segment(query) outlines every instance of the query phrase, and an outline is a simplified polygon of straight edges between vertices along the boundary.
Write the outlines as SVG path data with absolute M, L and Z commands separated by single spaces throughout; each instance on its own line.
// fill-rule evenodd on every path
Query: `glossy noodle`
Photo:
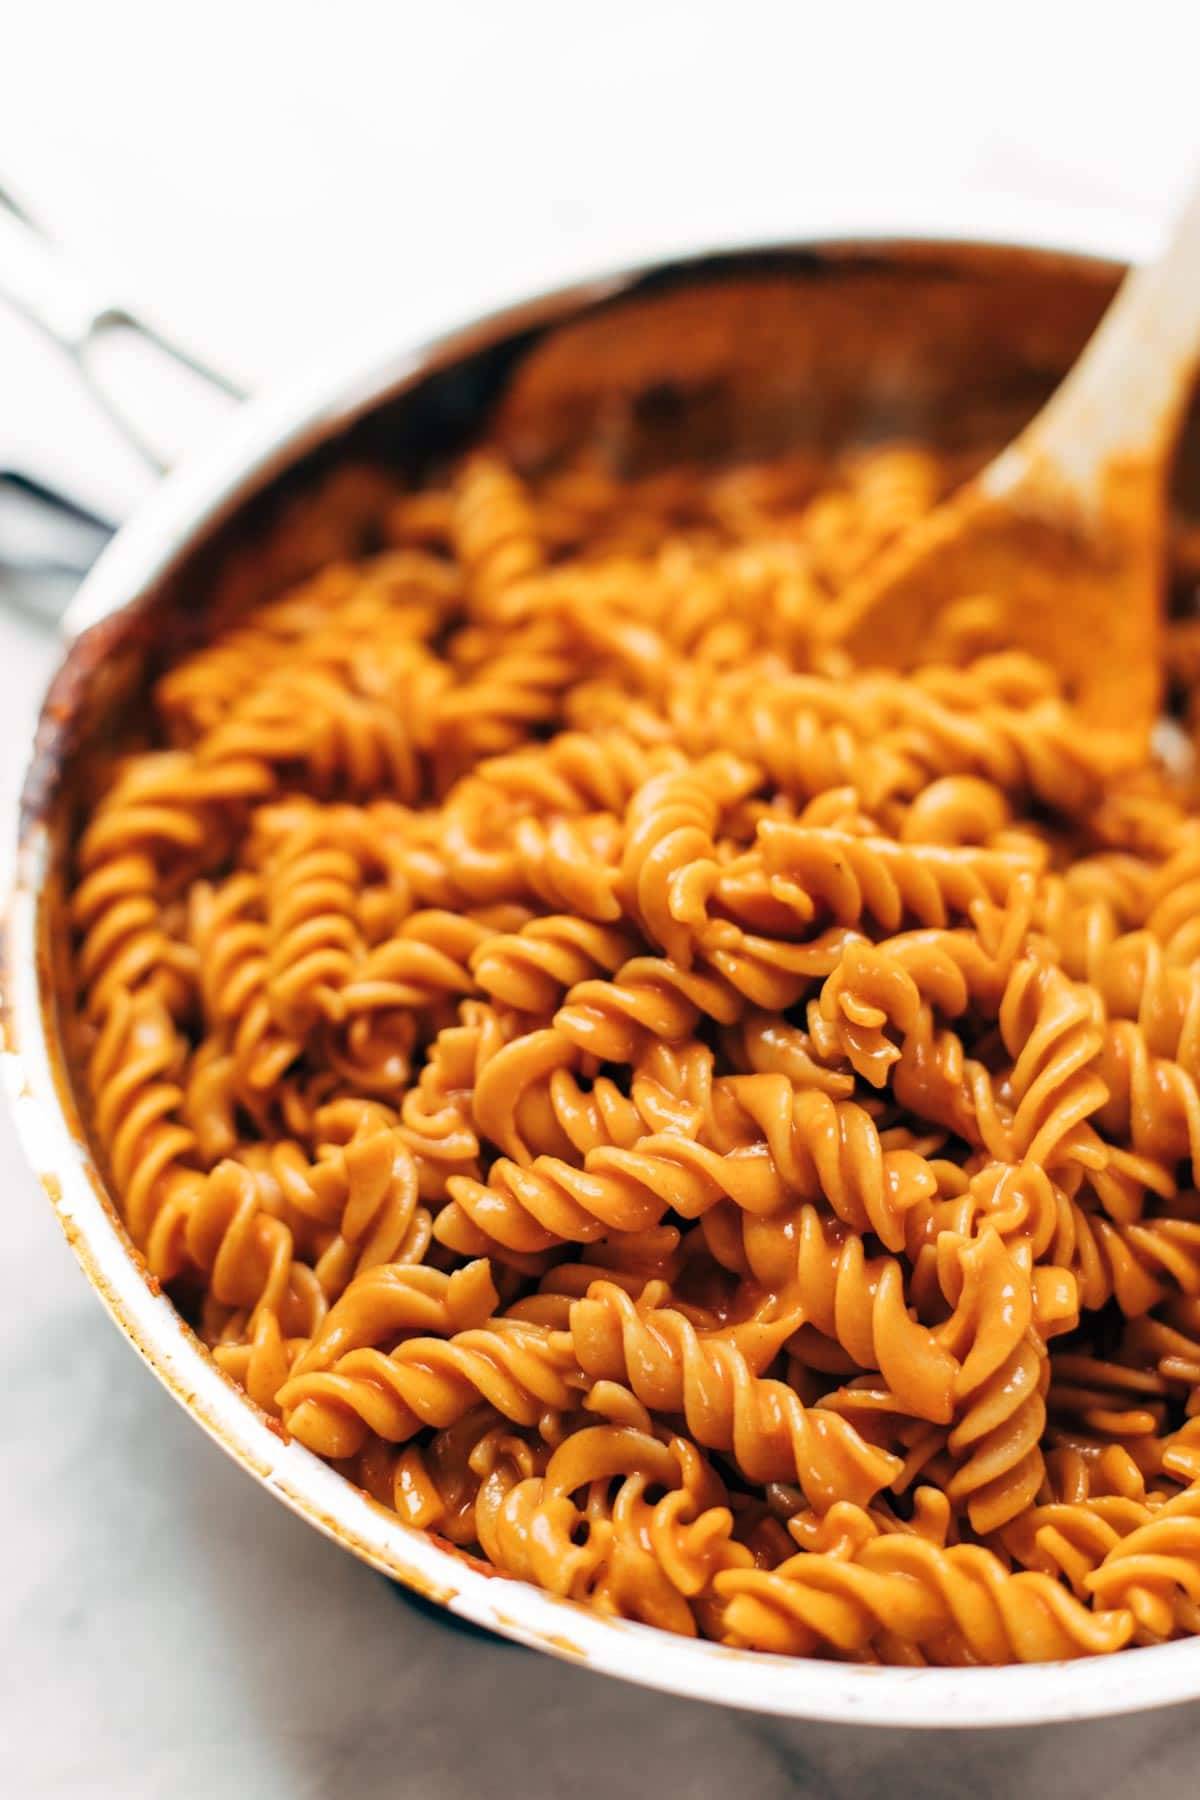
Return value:
M 1105 1653 L 1200 1632 L 1200 834 L 1187 776 L 1081 721 L 1049 669 L 994 642 L 987 596 L 962 596 L 914 674 L 851 667 L 826 625 L 844 583 L 945 491 L 955 471 L 924 449 L 896 444 L 820 466 L 808 457 L 618 480 L 592 460 L 529 481 L 485 448 L 421 493 L 366 482 L 379 548 L 324 565 L 248 610 L 249 573 L 227 585 L 210 639 L 160 675 L 145 739 L 104 767 L 74 857 L 75 1035 L 95 1139 L 134 1245 L 226 1371 L 283 1429 L 399 1515 L 516 1577 L 609 1614 L 760 1651 L 915 1665 L 1014 1662 Z M 1173 639 L 1178 690 L 1192 649 L 1187 625 Z

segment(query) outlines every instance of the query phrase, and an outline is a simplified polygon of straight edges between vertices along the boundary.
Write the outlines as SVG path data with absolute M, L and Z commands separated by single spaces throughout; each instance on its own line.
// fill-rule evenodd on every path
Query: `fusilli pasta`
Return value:
M 623 480 L 593 454 L 549 470 L 520 470 L 486 444 L 430 487 L 406 493 L 384 474 L 345 477 L 343 527 L 323 534 L 296 512 L 280 539 L 281 592 L 254 605 L 265 561 L 243 559 L 212 598 L 211 638 L 158 676 L 143 739 L 104 767 L 73 861 L 75 1040 L 94 1136 L 133 1244 L 234 1381 L 286 1431 L 398 1514 L 510 1575 L 610 1614 L 751 1649 L 919 1665 L 1089 1656 L 1200 1631 L 1200 830 L 1191 780 L 1125 737 L 1085 727 L 1049 668 L 989 642 L 989 597 L 963 595 L 912 675 L 852 667 L 828 628 L 841 587 L 947 490 L 951 465 L 902 443 L 835 459 L 667 468 Z M 1171 635 L 1178 678 L 1194 665 L 1194 620 Z

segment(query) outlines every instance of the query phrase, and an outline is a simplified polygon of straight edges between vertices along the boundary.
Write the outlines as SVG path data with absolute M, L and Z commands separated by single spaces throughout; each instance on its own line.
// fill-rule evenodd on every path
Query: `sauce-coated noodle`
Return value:
M 518 1577 L 609 1613 L 750 1648 L 911 1664 L 1030 1660 L 1107 1652 L 1200 1629 L 1200 821 L 1180 780 L 1081 723 L 1048 669 L 990 642 L 987 597 L 965 596 L 914 675 L 853 669 L 819 629 L 838 588 L 946 486 L 935 456 L 899 445 L 817 470 L 810 459 L 619 481 L 583 464 L 529 483 L 487 450 L 470 456 L 441 491 L 370 491 L 387 548 L 334 562 L 224 628 L 158 680 L 151 739 L 105 772 L 74 862 L 78 1037 L 95 1134 L 133 1239 L 230 1374 L 295 1437 L 396 1510 Z

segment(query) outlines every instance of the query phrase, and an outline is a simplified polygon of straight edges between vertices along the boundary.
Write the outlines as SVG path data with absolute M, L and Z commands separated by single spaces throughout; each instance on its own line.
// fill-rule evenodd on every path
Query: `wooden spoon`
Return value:
M 1168 467 L 1200 352 L 1200 193 L 1196 188 L 1160 258 L 1129 274 L 1079 360 L 1039 415 L 995 460 L 880 557 L 828 612 L 829 641 L 844 644 L 861 663 L 908 667 L 927 659 L 939 622 L 954 603 L 985 601 L 988 644 L 1024 648 L 1056 667 L 1085 716 L 1096 724 L 1145 734 L 1157 714 L 1161 678 L 1162 598 L 1165 574 Z

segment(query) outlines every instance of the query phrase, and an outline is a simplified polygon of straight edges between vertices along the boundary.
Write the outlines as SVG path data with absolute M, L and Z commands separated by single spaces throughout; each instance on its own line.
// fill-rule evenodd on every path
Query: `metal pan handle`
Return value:
M 9 303 L 68 357 L 92 398 L 145 469 L 148 482 L 162 474 L 175 459 L 180 445 L 147 428 L 144 406 L 138 407 L 128 380 L 128 358 L 120 353 L 132 345 L 139 367 L 138 391 L 159 386 L 167 395 L 182 382 L 208 407 L 245 398 L 241 386 L 198 354 L 150 322 L 64 253 L 11 193 L 0 184 L 0 298 Z M 0 468 L 0 499 L 10 515 L 22 507 L 36 506 L 37 518 L 22 519 L 23 529 L 0 541 L 0 597 L 57 619 L 71 591 L 71 573 L 81 578 L 95 552 L 120 521 L 97 518 L 89 497 L 70 492 L 64 483 L 31 478 L 28 471 Z M 54 507 L 61 508 L 62 533 L 55 532 Z M 82 516 L 90 522 L 90 533 L 77 529 Z

